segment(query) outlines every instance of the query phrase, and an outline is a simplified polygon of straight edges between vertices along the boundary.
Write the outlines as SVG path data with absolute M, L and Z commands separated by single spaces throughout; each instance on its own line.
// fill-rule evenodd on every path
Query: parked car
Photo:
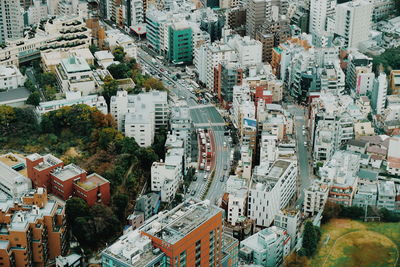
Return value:
M 225 163 L 224 168 L 225 171 L 226 169 L 227 171 L 228 167 Z

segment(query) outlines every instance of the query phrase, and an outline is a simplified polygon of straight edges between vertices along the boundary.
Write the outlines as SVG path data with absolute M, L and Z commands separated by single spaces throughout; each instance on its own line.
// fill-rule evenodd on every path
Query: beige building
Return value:
M 94 57 L 88 48 L 81 48 L 83 49 L 78 49 L 67 51 L 53 51 L 41 52 L 41 60 L 44 71 L 56 73 L 56 66 L 61 63 L 61 60 L 73 56 L 79 57 L 85 59 L 88 64 L 90 65 L 94 65 Z

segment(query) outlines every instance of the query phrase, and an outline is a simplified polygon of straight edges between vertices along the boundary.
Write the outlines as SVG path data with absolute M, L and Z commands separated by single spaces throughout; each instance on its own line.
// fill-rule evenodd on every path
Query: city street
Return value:
M 304 196 L 304 189 L 309 187 L 312 181 L 310 174 L 309 165 L 309 157 L 310 155 L 308 150 L 309 146 L 305 147 L 304 142 L 310 139 L 303 135 L 303 126 L 305 126 L 304 108 L 296 105 L 289 105 L 288 108 L 289 112 L 294 115 L 294 120 L 295 128 L 294 126 L 295 135 L 297 143 L 297 149 L 296 147 L 298 161 L 299 177 L 298 181 L 299 183 L 299 192 L 300 194 L 298 199 L 295 204 L 300 206 L 303 204 Z M 306 135 L 308 135 L 308 131 L 306 131 Z
M 162 77 L 162 79 L 171 92 L 181 99 L 185 99 L 190 107 L 190 112 L 192 119 L 195 128 L 211 129 L 214 133 L 215 145 L 215 174 L 208 192 L 206 198 L 215 203 L 222 195 L 224 191 L 224 186 L 230 170 L 229 163 L 230 148 L 227 138 L 224 134 L 225 127 L 224 129 L 225 122 L 215 106 L 209 104 L 207 105 L 201 105 L 196 102 L 196 96 L 191 92 L 182 84 L 178 81 L 174 81 L 168 73 L 172 73 L 174 71 L 160 62 L 161 61 L 154 62 L 154 58 L 138 47 L 138 55 L 139 63 L 147 68 L 152 70 Z M 196 181 L 193 181 L 189 187 L 189 192 L 188 196 L 193 196 L 197 198 L 201 198 L 207 187 L 207 180 L 204 182 L 205 171 L 198 171 Z M 224 180 L 221 182 L 221 176 L 225 176 Z M 223 170 L 225 165 L 227 165 L 227 170 Z M 227 147 L 224 147 L 224 142 L 226 142 Z M 168 86 L 169 82 L 173 86 Z M 160 71 L 161 68 L 166 71 Z M 193 190 L 196 192 L 192 195 Z

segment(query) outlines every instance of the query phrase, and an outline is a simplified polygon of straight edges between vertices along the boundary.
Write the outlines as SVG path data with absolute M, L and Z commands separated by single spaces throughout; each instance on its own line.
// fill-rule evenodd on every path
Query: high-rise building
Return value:
M 23 15 L 24 11 L 20 4 L 20 2 L 15 0 L 2 0 L 0 3 L 0 44 L 5 42 L 7 40 L 11 40 L 21 38 L 23 37 L 24 23 Z
M 161 212 L 145 221 L 144 225 L 135 230 L 130 230 L 117 241 L 102 252 L 102 265 L 106 267 L 116 266 L 114 265 L 139 267 L 146 266 L 221 266 L 224 261 L 228 264 L 223 266 L 235 266 L 231 264 L 237 263 L 237 255 L 230 250 L 238 247 L 233 238 L 230 238 L 232 242 L 223 241 L 222 216 L 222 210 L 219 208 L 210 204 L 208 200 L 200 202 L 196 200 L 190 199 L 169 210 Z M 225 261 L 224 258 L 228 253 L 232 259 Z
M 372 11 L 373 5 L 369 1 L 361 0 L 357 0 L 340 4 L 336 6 L 335 29 L 335 33 L 343 38 L 345 43 L 345 47 L 350 48 L 358 48 L 359 44 L 368 40 L 369 36 L 369 32 L 371 28 L 372 15 Z
M 334 13 L 336 2 L 335 0 L 311 0 L 310 3 L 310 11 L 309 30 L 310 34 L 313 34 L 318 35 L 318 34 L 327 30 L 327 18 Z
M 49 200 L 45 189 L 41 188 L 36 188 L 38 189 L 29 191 L 19 199 L 0 200 L 1 209 L 0 214 L 1 231 L 0 232 L 0 265 L 7 266 L 47 266 L 50 262 L 54 261 L 56 257 L 66 253 L 68 248 L 68 240 L 66 232 L 65 209 L 63 205 L 53 200 Z

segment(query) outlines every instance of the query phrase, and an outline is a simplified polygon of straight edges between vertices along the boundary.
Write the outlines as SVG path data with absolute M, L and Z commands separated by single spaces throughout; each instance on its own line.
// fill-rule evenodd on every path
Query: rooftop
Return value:
M 99 186 L 104 184 L 109 183 L 109 181 L 98 174 L 96 173 L 92 173 L 94 174 L 89 175 L 85 181 L 84 182 L 80 181 L 76 184 L 80 187 L 88 191 L 89 190 L 91 190 Z
M 284 160 L 276 160 L 270 168 L 268 165 L 260 165 L 255 167 L 252 179 L 252 189 L 255 189 L 259 191 L 270 191 L 275 185 L 286 171 L 290 165 L 291 165 L 292 161 Z
M 222 211 L 221 209 L 210 204 L 208 200 L 202 201 L 190 199 L 181 204 L 169 211 L 162 212 L 154 216 L 143 226 L 138 229 L 140 231 L 156 237 L 170 244 L 175 244 L 201 225 Z
M 30 93 L 25 87 L 19 87 L 19 88 L 6 91 L 2 92 L 0 92 L 0 104 L 3 103 L 10 102 L 18 100 L 25 100 L 29 97 Z
M 63 59 L 62 58 L 61 63 L 67 73 L 73 73 L 90 71 L 91 70 L 89 65 L 86 61 L 86 60 L 81 57 L 73 56 L 68 57 L 70 58 Z
M 86 173 L 86 171 L 82 169 L 78 166 L 74 164 L 70 164 L 62 168 L 56 168 L 52 173 L 53 176 L 61 180 L 62 181 L 66 181 L 68 180 L 84 173 Z

